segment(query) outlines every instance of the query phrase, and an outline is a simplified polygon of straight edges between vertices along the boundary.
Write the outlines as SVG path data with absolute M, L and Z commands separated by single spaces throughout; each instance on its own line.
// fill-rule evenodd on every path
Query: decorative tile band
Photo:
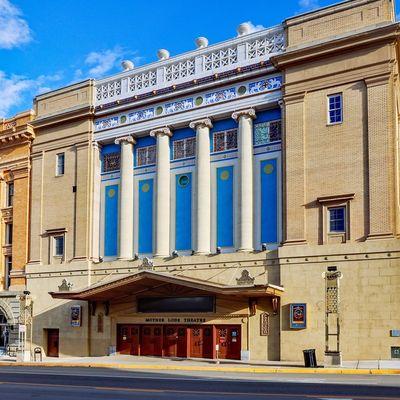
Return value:
M 241 83 L 236 86 L 215 91 L 203 93 L 196 96 L 162 104 L 159 104 L 154 107 L 135 111 L 125 114 L 100 119 L 95 122 L 95 131 L 100 131 L 129 123 L 133 123 L 142 121 L 165 115 L 168 115 L 226 101 L 230 101 L 241 97 L 280 89 L 282 85 L 282 76 L 275 76 L 270 78 L 248 83 Z

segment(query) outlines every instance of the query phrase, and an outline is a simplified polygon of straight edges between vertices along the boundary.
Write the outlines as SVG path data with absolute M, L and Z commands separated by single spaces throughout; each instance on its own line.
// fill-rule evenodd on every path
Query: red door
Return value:
M 131 325 L 118 325 L 117 330 L 117 351 L 121 354 L 139 355 L 139 326 Z
M 164 356 L 169 357 L 187 357 L 187 342 L 186 327 L 169 325 L 165 325 L 164 328 L 163 353 Z
M 197 358 L 212 358 L 212 342 L 213 344 L 212 335 L 212 326 L 195 326 L 189 328 L 190 332 L 190 356 Z
M 59 355 L 59 330 L 57 329 L 48 329 L 47 332 L 47 356 L 50 357 L 58 357 Z
M 241 326 L 234 326 L 222 325 L 220 326 L 216 326 L 216 342 L 219 346 L 218 358 L 222 359 L 240 359 L 241 345 Z
M 140 354 L 143 356 L 162 356 L 162 343 L 163 339 L 162 330 L 162 325 L 153 326 L 149 325 L 145 325 L 141 327 L 141 349 Z

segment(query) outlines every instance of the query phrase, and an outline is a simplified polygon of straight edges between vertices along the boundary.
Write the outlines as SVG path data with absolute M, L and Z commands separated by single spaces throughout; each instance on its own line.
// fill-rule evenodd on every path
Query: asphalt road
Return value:
M 21 367 L 6 367 L 0 365 L 0 398 L 6 400 L 18 400 L 37 399 L 55 400 L 72 399 L 76 400 L 107 399 L 117 400 L 130 399 L 148 399 L 199 400 L 228 399 L 232 400 L 267 399 L 281 400 L 318 399 L 328 400 L 335 399 L 345 400 L 350 399 L 400 399 L 400 376 L 322 375 L 301 375 L 273 374 L 269 375 L 249 374 L 227 374 L 219 372 L 184 372 L 180 373 L 162 372 L 143 372 L 112 369 Z

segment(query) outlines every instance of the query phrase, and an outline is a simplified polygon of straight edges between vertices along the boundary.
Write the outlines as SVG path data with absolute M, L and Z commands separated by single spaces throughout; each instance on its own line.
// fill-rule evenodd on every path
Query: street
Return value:
M 268 375 L 213 372 L 142 372 L 113 369 L 81 368 L 14 367 L 0 366 L 0 390 L 2 399 L 11 400 L 43 399 L 50 400 L 72 399 L 76 400 L 105 399 L 119 400 L 126 399 L 183 399 L 187 400 L 214 399 L 286 399 L 327 399 L 400 399 L 400 380 L 398 376 L 364 375 L 316 375 L 272 374 Z

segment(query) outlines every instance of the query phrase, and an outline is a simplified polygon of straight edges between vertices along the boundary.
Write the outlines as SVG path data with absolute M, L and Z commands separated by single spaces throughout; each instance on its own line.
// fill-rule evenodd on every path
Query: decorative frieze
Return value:
M 123 114 L 100 119 L 95 122 L 95 129 L 97 132 L 123 125 L 127 123 L 134 123 L 152 119 L 160 116 L 172 114 L 228 101 L 232 101 L 242 97 L 281 89 L 282 82 L 282 76 L 275 76 L 270 78 L 254 82 L 242 83 L 236 86 L 209 92 L 202 93 L 193 97 L 189 97 L 166 103 L 160 103 L 153 107 L 133 111 L 127 114 Z

